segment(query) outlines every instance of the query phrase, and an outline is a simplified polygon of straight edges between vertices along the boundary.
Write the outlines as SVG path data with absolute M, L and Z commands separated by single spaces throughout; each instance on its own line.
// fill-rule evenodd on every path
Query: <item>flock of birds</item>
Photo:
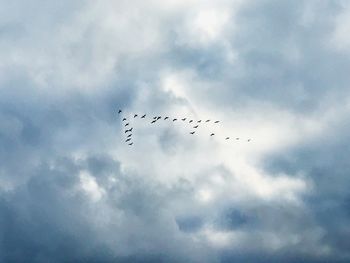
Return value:
M 193 124 L 192 128 L 193 130 L 189 134 L 194 135 L 199 127 L 201 123 L 208 123 L 212 121 L 215 124 L 217 124 L 221 121 L 217 120 L 213 121 L 209 119 L 203 120 L 198 120 L 196 121 L 192 119 L 184 118 L 179 119 L 177 118 L 171 118 L 168 116 L 163 117 L 161 116 L 154 116 L 152 119 L 151 124 L 153 124 L 161 120 L 169 120 L 173 122 L 180 121 L 191 123 Z M 122 120 L 125 130 L 124 131 L 125 136 L 126 134 L 126 138 L 125 142 L 130 146 L 132 146 L 134 142 L 132 141 L 133 131 L 133 127 L 130 127 L 130 123 L 126 117 L 123 117 Z M 139 116 L 138 114 L 134 114 L 133 117 L 134 119 L 138 117 L 141 119 L 145 119 L 147 115 L 145 114 Z M 122 111 L 120 108 L 118 111 L 118 115 L 122 115 Z M 210 133 L 209 137 L 215 136 L 215 133 Z M 225 140 L 229 140 L 231 138 L 229 137 L 225 137 Z M 240 138 L 236 136 L 235 140 L 240 140 Z M 251 141 L 251 139 L 247 139 L 247 143 Z

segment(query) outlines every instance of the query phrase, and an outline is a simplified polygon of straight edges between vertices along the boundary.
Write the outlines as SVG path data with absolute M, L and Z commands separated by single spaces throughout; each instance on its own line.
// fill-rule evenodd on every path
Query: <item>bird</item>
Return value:
M 125 133 L 129 132 L 128 128 L 126 131 L 125 129 Z
M 157 116 L 156 116 L 154 117 L 153 118 L 153 119 L 157 119 Z
M 128 138 L 132 136 L 132 134 L 130 134 L 126 137 Z
M 246 140 L 249 142 L 252 140 L 250 139 Z
M 198 120 L 197 123 L 200 123 L 201 121 L 202 120 Z
M 122 121 L 126 121 L 128 119 L 124 118 L 123 117 Z
M 225 140 L 231 139 L 230 138 L 230 137 L 226 137 Z
M 125 127 L 129 125 L 129 123 L 127 123 L 126 122 Z
M 133 142 L 128 144 L 129 146 L 133 145 Z
M 142 117 L 141 115 L 141 118 L 145 118 L 146 116 L 146 114 L 145 113 Z
M 161 116 L 159 116 L 158 115 L 157 120 L 161 119 Z
M 206 122 L 210 122 L 209 118 L 207 121 L 206 119 Z
M 164 120 L 170 119 L 169 118 L 169 117 L 165 117 Z
M 193 121 L 194 120 L 190 120 L 189 123 L 192 123 Z
M 216 134 L 212 133 L 211 132 L 210 136 L 214 136 Z
M 190 134 L 194 134 L 196 132 L 194 131 L 192 132 L 190 132 Z
M 215 123 L 219 123 L 218 119 L 217 121 L 213 122 Z
M 152 121 L 151 124 L 156 122 L 156 119 Z
M 198 128 L 199 125 L 197 125 L 192 128 Z
M 174 121 L 178 120 L 176 119 L 176 118 L 172 120 Z
M 185 121 L 186 119 L 187 118 L 183 118 L 182 121 Z
M 239 140 L 238 136 L 236 139 L 237 140 Z
M 134 118 L 138 116 L 136 113 L 134 116 Z
M 131 140 L 131 138 L 129 138 L 124 142 L 127 142 Z
M 119 109 L 118 113 L 119 115 L 122 111 L 123 110 Z

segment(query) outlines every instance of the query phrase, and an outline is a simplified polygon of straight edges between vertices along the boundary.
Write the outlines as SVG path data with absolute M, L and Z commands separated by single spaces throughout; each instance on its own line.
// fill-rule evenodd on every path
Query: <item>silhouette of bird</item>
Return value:
M 217 121 L 213 122 L 215 123 L 219 123 L 218 119 Z
M 194 120 L 190 120 L 189 123 L 192 123 L 193 121 Z
M 172 120 L 174 121 L 178 120 L 176 119 L 176 118 Z
M 129 123 L 127 123 L 126 122 L 125 127 L 129 125 Z
M 145 113 L 142 117 L 141 115 L 141 118 L 145 118 L 146 116 L 146 114 Z
M 159 116 L 158 115 L 157 120 L 161 119 L 161 116 Z
M 131 138 L 129 138 L 124 142 L 127 142 L 131 140 Z
M 249 142 L 252 140 L 250 139 L 246 140 Z
M 126 131 L 125 129 L 125 133 L 129 132 L 128 128 Z
M 164 120 L 170 119 L 169 118 L 169 117 L 165 117 Z
M 238 136 L 236 139 L 237 140 L 239 140 Z
M 182 121 L 185 121 L 186 119 L 187 118 L 183 118 Z
M 206 119 L 206 122 L 210 122 L 209 118 L 207 121 Z
M 190 134 L 194 134 L 196 132 L 194 131 L 192 132 L 190 132 Z
M 156 122 L 156 119 L 152 121 L 151 124 Z
M 134 116 L 134 118 L 138 116 L 136 113 Z
M 210 135 L 210 136 L 214 136 L 216 134 L 213 133 L 211 134 Z
M 156 116 L 154 117 L 153 118 L 153 119 L 157 119 L 157 116 Z
M 119 109 L 118 113 L 119 115 L 122 111 L 123 110 Z
M 133 145 L 133 142 L 128 144 L 129 146 Z
M 122 121 L 126 121 L 128 119 L 124 118 L 123 119 Z
M 230 138 L 230 137 L 226 137 L 225 140 L 231 139 Z
M 197 123 L 200 123 L 201 121 L 202 120 L 198 120 Z
M 128 138 L 132 136 L 132 134 L 130 134 L 126 137 Z
M 197 125 L 192 128 L 198 128 L 200 126 L 198 125 Z

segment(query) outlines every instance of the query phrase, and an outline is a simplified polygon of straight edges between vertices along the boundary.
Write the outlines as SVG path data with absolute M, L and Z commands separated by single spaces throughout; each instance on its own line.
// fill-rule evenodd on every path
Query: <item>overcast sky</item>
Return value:
M 196 0 L 72 0 L 50 1 L 0 0 L 0 262 L 193 262 L 197 263 L 260 262 L 350 262 L 350 256 L 350 38 L 350 5 L 349 1 L 227 0 L 204 1 Z M 161 121 L 151 125 L 150 118 L 157 115 L 177 118 L 221 120 L 219 124 L 208 123 L 199 127 L 196 134 L 190 135 L 190 123 Z M 134 113 L 148 115 L 145 119 L 131 118 L 134 145 L 127 146 L 121 117 L 131 117 Z

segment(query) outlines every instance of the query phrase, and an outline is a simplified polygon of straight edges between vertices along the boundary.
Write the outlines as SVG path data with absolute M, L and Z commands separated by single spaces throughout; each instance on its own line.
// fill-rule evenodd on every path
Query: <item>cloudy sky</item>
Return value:
M 260 262 L 350 262 L 350 98 L 350 5 L 349 1 L 283 0 L 202 0 L 74 0 L 51 1 L 0 0 L 0 262 L 193 262 L 197 263 Z M 132 119 L 134 146 L 125 145 L 124 127 L 116 111 L 123 108 L 123 116 L 128 117 L 135 113 L 197 119 L 219 119 L 221 123 L 202 125 L 195 136 L 189 134 L 188 124 L 163 121 L 150 126 L 150 120 Z M 242 139 L 225 141 L 226 136 Z

